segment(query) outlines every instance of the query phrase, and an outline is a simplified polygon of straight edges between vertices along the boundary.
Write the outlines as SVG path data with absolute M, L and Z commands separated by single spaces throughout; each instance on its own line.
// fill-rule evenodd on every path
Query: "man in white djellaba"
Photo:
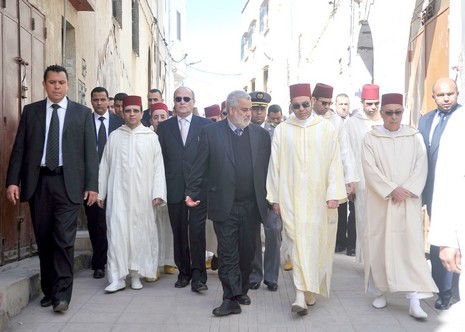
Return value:
M 137 290 L 143 288 L 140 277 L 155 278 L 158 265 L 158 236 L 156 222 L 156 206 L 166 203 L 166 187 L 163 161 L 160 144 L 154 131 L 141 124 L 142 114 L 142 100 L 140 96 L 126 96 L 123 101 L 123 116 L 126 123 L 111 134 L 105 147 L 99 170 L 99 190 L 98 203 L 102 208 L 105 200 L 106 208 L 108 247 L 107 273 L 110 284 L 105 288 L 105 292 L 113 293 L 126 288 L 125 279 L 127 275 L 131 275 L 131 288 Z

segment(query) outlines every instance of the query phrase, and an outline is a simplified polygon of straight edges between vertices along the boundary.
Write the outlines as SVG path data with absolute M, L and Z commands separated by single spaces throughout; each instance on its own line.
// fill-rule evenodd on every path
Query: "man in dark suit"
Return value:
M 100 208 L 96 203 L 90 206 L 84 205 L 87 218 L 87 224 L 89 235 L 93 250 L 91 266 L 94 271 L 93 277 L 98 279 L 105 277 L 105 267 L 107 260 L 107 250 L 108 248 L 105 209 Z M 125 122 L 122 118 L 108 111 L 109 98 L 107 89 L 100 87 L 95 87 L 91 93 L 91 103 L 94 111 L 93 116 L 97 150 L 100 162 L 102 156 L 103 150 L 109 135 L 114 130 L 120 127 Z
M 434 190 L 435 172 L 437 159 L 439 151 L 441 135 L 449 121 L 454 121 L 453 113 L 462 106 L 457 103 L 458 93 L 457 85 L 452 79 L 446 78 L 441 78 L 434 83 L 432 96 L 437 105 L 437 109 L 428 113 L 420 118 L 419 122 L 418 129 L 422 135 L 428 154 L 428 174 L 426 184 L 422 194 L 423 204 L 427 204 L 427 212 L 431 219 L 432 213 L 432 203 Z M 439 290 L 438 298 L 435 304 L 435 308 L 441 310 L 448 310 L 451 304 L 452 295 L 453 273 L 446 270 L 443 265 L 439 257 L 439 247 L 432 245 L 430 247 L 430 257 L 432 268 L 432 276 Z
M 213 309 L 213 315 L 220 316 L 241 313 L 240 304 L 247 305 L 252 303 L 248 295 L 249 281 L 255 249 L 257 234 L 260 228 L 260 221 L 267 219 L 268 211 L 265 184 L 271 148 L 269 133 L 258 125 L 250 124 L 252 104 L 250 95 L 241 90 L 231 92 L 227 98 L 226 105 L 228 112 L 227 119 L 205 127 L 202 131 L 199 150 L 186 190 L 186 203 L 190 206 L 196 206 L 204 203 L 203 188 L 207 184 L 208 215 L 213 222 L 218 244 L 219 277 L 223 288 L 223 301 L 220 307 Z
M 167 199 L 170 222 L 173 233 L 174 255 L 175 263 L 179 271 L 178 279 L 174 287 L 179 288 L 186 287 L 192 279 L 191 287 L 192 291 L 197 292 L 203 291 L 208 289 L 206 284 L 207 276 L 205 265 L 205 251 L 206 247 L 205 232 L 205 225 L 207 214 L 207 206 L 205 188 L 201 191 L 202 203 L 196 207 L 190 208 L 184 203 L 186 183 L 193 164 L 198 154 L 200 132 L 202 127 L 213 122 L 193 114 L 195 99 L 194 92 L 186 87 L 178 87 L 174 93 L 174 104 L 177 112 L 175 116 L 159 124 L 157 132 L 161 146 L 164 160 L 167 189 Z
M 151 105 L 155 104 L 156 103 L 163 103 L 164 101 L 163 97 L 162 96 L 162 92 L 158 89 L 150 89 L 147 95 L 148 107 L 148 109 L 144 110 L 143 116 L 142 119 L 142 124 L 147 127 L 150 127 L 151 123 L 150 122 L 151 114 L 150 109 Z
M 66 96 L 69 86 L 67 70 L 62 66 L 52 65 L 45 70 L 43 85 L 47 94 L 47 99 L 24 106 L 10 159 L 6 182 L 8 199 L 15 205 L 19 198 L 22 203 L 28 200 L 40 259 L 41 287 L 45 297 L 40 301 L 43 307 L 53 306 L 54 312 L 65 312 L 68 308 L 72 292 L 74 256 L 74 245 L 77 227 L 77 221 L 83 199 L 91 206 L 96 200 L 98 187 L 98 159 L 95 143 L 95 135 L 91 109 L 69 100 Z

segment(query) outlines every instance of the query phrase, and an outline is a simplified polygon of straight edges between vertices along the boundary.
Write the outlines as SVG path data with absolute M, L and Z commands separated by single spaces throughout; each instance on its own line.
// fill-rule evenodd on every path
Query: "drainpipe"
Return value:
M 65 66 L 66 54 L 66 32 L 67 12 L 67 6 L 68 0 L 64 0 L 64 10 L 62 22 L 62 66 Z

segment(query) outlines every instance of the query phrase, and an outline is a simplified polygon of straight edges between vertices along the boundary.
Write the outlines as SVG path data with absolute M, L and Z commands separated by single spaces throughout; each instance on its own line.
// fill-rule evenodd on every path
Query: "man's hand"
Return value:
M 393 203 L 396 204 L 400 203 L 411 197 L 411 193 L 407 190 L 401 187 L 398 187 L 392 191 L 391 196 Z
M 339 205 L 338 200 L 331 200 L 327 201 L 327 208 L 332 209 L 334 209 L 338 207 Z
M 155 198 L 152 202 L 153 206 L 157 206 L 162 204 L 163 202 L 164 201 L 160 198 Z
M 186 196 L 185 202 L 188 207 L 195 207 L 200 204 L 200 200 L 195 201 L 194 202 L 190 196 Z
M 281 214 L 280 210 L 280 206 L 279 203 L 273 203 L 273 210 L 276 215 L 280 216 Z
M 87 200 L 87 204 L 88 206 L 92 206 L 97 200 L 98 194 L 97 192 L 89 191 L 85 191 L 84 194 L 84 200 Z
M 355 186 L 356 186 L 355 182 L 351 182 L 351 183 L 346 184 L 346 191 L 348 196 L 349 196 L 354 193 L 355 193 Z
M 440 247 L 440 251 L 439 256 L 441 260 L 443 265 L 448 271 L 460 274 L 461 272 L 461 254 L 460 250 L 456 248 L 444 247 Z
M 13 185 L 9 185 L 6 193 L 7 199 L 15 205 L 16 205 L 17 200 L 19 200 L 20 196 L 20 191 L 19 186 Z

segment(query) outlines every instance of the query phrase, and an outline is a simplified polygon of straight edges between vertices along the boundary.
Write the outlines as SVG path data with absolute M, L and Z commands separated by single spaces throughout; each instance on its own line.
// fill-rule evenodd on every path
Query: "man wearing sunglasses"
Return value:
M 360 263 L 363 262 L 363 252 L 362 248 L 364 232 L 365 216 L 365 181 L 362 170 L 362 164 L 361 153 L 362 141 L 366 133 L 370 131 L 373 125 L 379 125 L 383 123 L 382 119 L 379 112 L 379 86 L 374 84 L 365 84 L 362 89 L 361 95 L 362 109 L 353 113 L 353 116 L 346 122 L 346 128 L 351 148 L 354 155 L 356 168 L 360 179 L 355 189 L 355 197 L 354 201 L 356 214 L 356 261 Z
M 365 290 L 376 296 L 372 304 L 377 310 L 387 307 L 386 293 L 405 291 L 410 303 L 409 315 L 417 319 L 427 319 L 427 313 L 420 307 L 420 299 L 432 297 L 437 288 L 431 276 L 429 267 L 424 255 L 423 224 L 421 210 L 421 196 L 427 175 L 428 167 L 426 150 L 420 133 L 415 129 L 407 125 L 401 125 L 403 110 L 403 95 L 396 92 L 382 95 L 381 117 L 384 125 L 375 125 L 363 140 L 361 155 L 367 190 L 366 197 L 366 213 L 364 258 L 365 274 Z
M 207 215 L 206 186 L 202 186 L 201 197 L 202 202 L 198 206 L 190 208 L 184 203 L 186 184 L 191 172 L 192 166 L 197 157 L 200 144 L 199 138 L 202 127 L 212 123 L 212 121 L 193 114 L 195 103 L 195 94 L 189 87 L 179 87 L 174 92 L 173 99 L 176 115 L 158 125 L 158 134 L 163 154 L 166 173 L 167 195 L 168 209 L 173 236 L 174 252 L 174 259 L 179 272 L 177 281 L 174 286 L 178 288 L 185 288 L 191 281 L 191 289 L 194 293 L 207 290 L 207 276 L 205 262 L 206 241 L 205 236 L 205 224 Z
M 281 216 L 291 253 L 293 269 L 293 280 L 296 290 L 296 298 L 291 311 L 299 315 L 307 315 L 307 305 L 315 305 L 315 293 L 329 297 L 337 222 L 330 224 L 329 219 L 330 210 L 337 208 L 339 203 L 347 199 L 345 183 L 336 130 L 330 122 L 312 112 L 311 92 L 309 84 L 296 84 L 289 87 L 292 108 L 295 114 L 275 128 L 272 145 L 272 150 L 267 178 L 267 200 L 272 205 L 276 214 Z
M 332 123 L 338 134 L 338 140 L 341 159 L 343 166 L 344 176 L 346 185 L 347 195 L 352 196 L 355 191 L 355 185 L 359 180 L 358 173 L 355 167 L 355 162 L 352 150 L 351 149 L 344 123 L 340 116 L 335 113 L 330 107 L 332 105 L 333 87 L 322 83 L 317 83 L 313 92 L 312 97 L 313 111 L 318 115 L 324 118 Z M 345 226 L 340 229 L 344 230 L 344 234 L 339 234 L 339 226 L 336 232 L 338 232 L 336 241 L 339 240 L 338 245 L 335 245 L 336 253 L 347 249 L 346 253 L 350 256 L 355 256 L 355 246 L 348 248 L 347 245 L 345 230 L 347 229 L 347 219 L 345 221 Z M 336 211 L 332 210 L 331 215 L 332 218 L 338 218 Z M 347 210 L 347 202 L 342 204 Z M 344 214 L 347 216 L 347 212 Z

